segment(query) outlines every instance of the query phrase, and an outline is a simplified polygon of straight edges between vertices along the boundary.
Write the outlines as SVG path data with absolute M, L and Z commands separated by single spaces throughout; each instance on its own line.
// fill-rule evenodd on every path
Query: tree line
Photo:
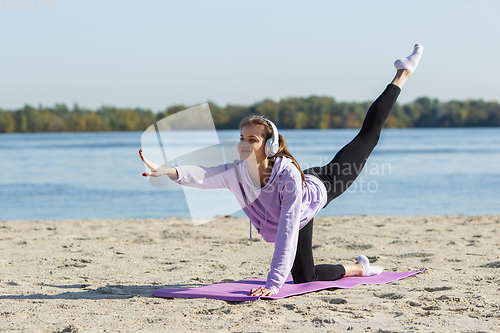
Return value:
M 22 109 L 6 111 L 0 109 L 0 133 L 23 132 L 62 132 L 85 131 L 143 131 L 157 121 L 177 112 L 189 108 L 183 104 L 169 107 L 163 111 L 154 113 L 150 110 L 137 108 L 131 109 L 104 106 L 96 110 L 84 109 L 75 104 L 71 110 L 64 104 L 57 104 L 53 107 L 41 107 L 36 108 L 26 105 Z M 273 120 L 279 128 L 292 129 L 360 128 L 370 102 L 336 102 L 334 98 L 328 97 L 313 96 L 305 98 L 286 98 L 277 102 L 267 99 L 249 106 L 229 105 L 224 107 L 209 103 L 216 129 L 237 129 L 241 118 L 251 114 L 261 114 Z M 396 104 L 385 124 L 387 128 L 433 127 L 500 127 L 500 104 L 496 102 L 488 102 L 481 100 L 475 100 L 440 102 L 436 99 L 421 97 L 410 103 L 404 105 Z

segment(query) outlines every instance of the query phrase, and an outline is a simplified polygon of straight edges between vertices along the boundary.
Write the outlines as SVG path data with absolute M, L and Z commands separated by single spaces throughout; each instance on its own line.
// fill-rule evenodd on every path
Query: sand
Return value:
M 195 331 L 224 332 L 279 332 L 284 331 L 347 332 L 397 332 L 401 331 L 436 332 L 454 331 L 469 332 L 500 330 L 500 215 L 454 216 L 356 216 L 324 217 L 315 219 L 314 241 L 316 263 L 353 263 L 359 254 L 364 254 L 388 271 L 406 271 L 426 268 L 425 272 L 390 284 L 362 286 L 344 290 L 327 290 L 279 300 L 261 300 L 253 302 L 231 302 L 203 299 L 166 299 L 150 297 L 156 288 L 198 286 L 267 275 L 274 246 L 265 242 L 255 231 L 253 241 L 248 238 L 248 219 L 222 218 L 210 223 L 194 226 L 190 220 L 176 219 L 114 220 L 18 221 L 0 222 L 0 331 L 51 332 L 182 332 Z

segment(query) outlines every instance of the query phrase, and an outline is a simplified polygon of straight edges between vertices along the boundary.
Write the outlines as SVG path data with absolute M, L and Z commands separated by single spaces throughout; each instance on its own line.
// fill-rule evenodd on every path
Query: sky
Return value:
M 392 1 L 326 1 L 194 0 L 162 1 L 96 0 L 76 1 L 60 0 L 38 1 L 39 11 L 32 8 L 36 0 L 10 2 L 6 0 L 0 4 L 0 108 L 6 110 L 18 109 L 27 104 L 50 106 L 60 103 L 94 109 L 104 105 L 109 106 L 151 109 L 156 112 L 177 104 L 192 106 L 210 101 L 222 106 L 229 104 L 249 105 L 267 98 L 277 101 L 286 97 L 330 96 L 339 101 L 372 101 L 379 95 L 394 76 L 393 60 L 411 54 L 415 42 L 424 45 L 424 54 L 417 69 L 403 90 L 398 102 L 407 103 L 423 95 L 443 101 L 473 99 L 500 100 L 496 79 L 500 76 L 500 43 L 497 35 L 500 30 L 500 0 Z

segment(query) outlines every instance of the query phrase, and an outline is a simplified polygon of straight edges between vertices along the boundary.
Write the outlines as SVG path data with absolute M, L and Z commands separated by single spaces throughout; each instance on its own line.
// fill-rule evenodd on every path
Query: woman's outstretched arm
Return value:
M 145 164 L 151 171 L 152 172 L 146 172 L 141 175 L 146 176 L 158 177 L 164 175 L 166 175 L 175 180 L 178 179 L 178 175 L 177 170 L 173 167 L 169 167 L 162 165 L 160 165 L 149 160 L 145 157 L 141 149 L 140 148 L 139 153 L 139 154 L 142 160 Z
M 227 188 L 232 191 L 232 187 L 239 182 L 236 179 L 236 172 L 235 168 L 236 164 L 232 163 L 228 164 L 223 164 L 211 167 L 206 167 L 194 165 L 188 165 L 169 167 L 164 165 L 160 165 L 151 161 L 146 158 L 140 149 L 139 154 L 142 160 L 151 171 L 141 174 L 144 176 L 158 177 L 164 175 L 169 176 L 171 180 L 181 185 L 203 189 L 218 189 Z M 239 188 L 237 184 L 235 188 Z
M 302 186 L 300 173 L 294 168 L 294 175 L 279 184 L 280 197 L 281 201 L 279 222 L 278 223 L 278 229 L 275 238 L 275 246 L 270 271 L 267 277 L 266 285 L 263 287 L 251 289 L 250 296 L 264 296 L 277 294 L 285 282 L 293 265 L 296 253 L 298 240 L 300 221 L 300 213 L 302 197 L 301 185 Z

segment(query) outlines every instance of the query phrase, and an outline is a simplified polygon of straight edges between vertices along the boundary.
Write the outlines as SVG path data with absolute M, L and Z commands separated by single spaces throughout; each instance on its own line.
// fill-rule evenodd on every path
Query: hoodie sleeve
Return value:
M 288 173 L 281 182 L 279 186 L 281 204 L 279 221 L 275 241 L 275 248 L 271 264 L 271 268 L 267 278 L 266 288 L 277 294 L 280 289 L 285 282 L 292 268 L 296 254 L 300 222 L 300 214 L 302 198 L 302 187 L 301 176 L 299 172 L 294 170 Z
M 212 189 L 229 188 L 228 175 L 231 170 L 234 166 L 231 164 L 222 164 L 222 165 L 211 167 L 205 167 L 193 165 L 182 166 L 176 165 L 174 167 L 177 171 L 178 175 L 178 179 L 171 179 L 175 182 L 181 185 L 203 189 Z

